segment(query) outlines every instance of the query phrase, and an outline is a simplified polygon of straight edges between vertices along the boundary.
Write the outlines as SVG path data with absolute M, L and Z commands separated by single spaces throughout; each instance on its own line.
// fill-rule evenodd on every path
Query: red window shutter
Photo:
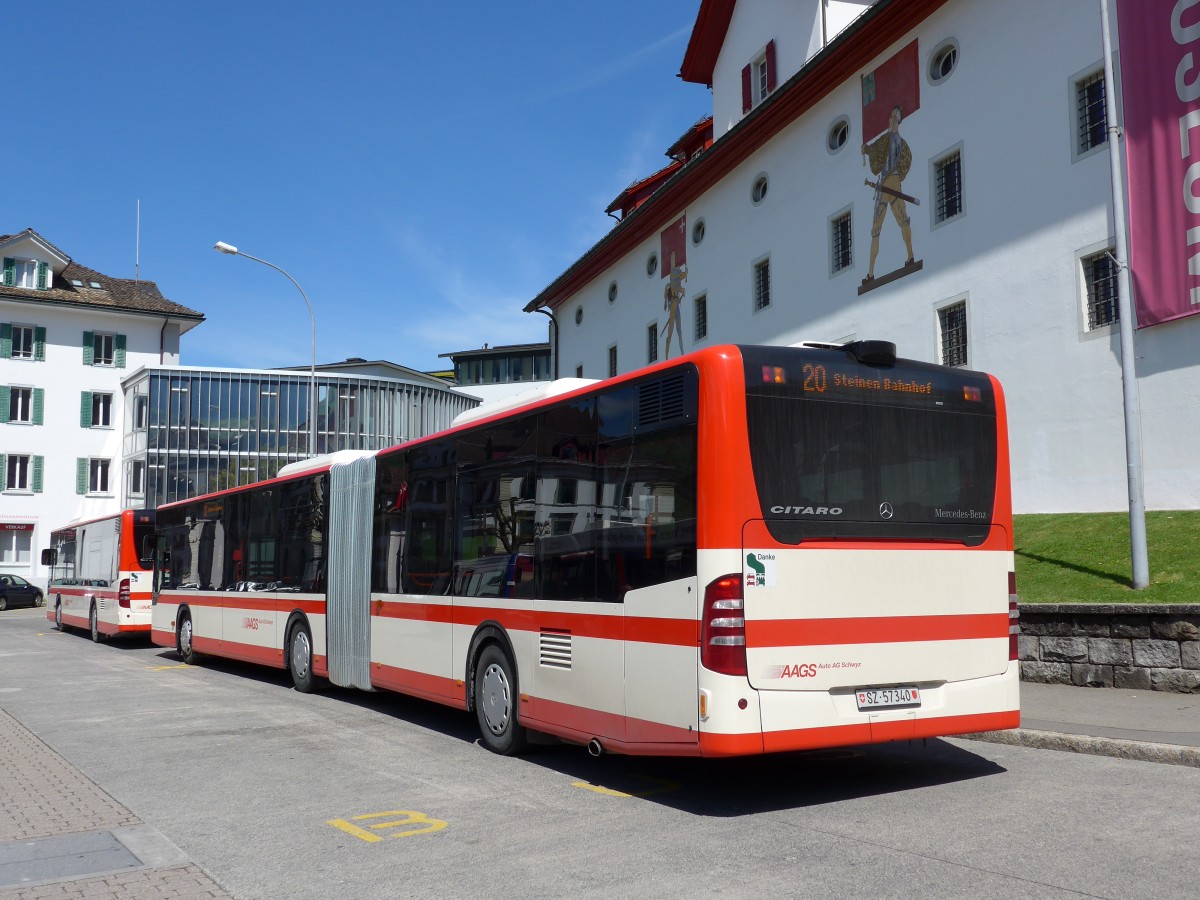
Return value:
M 748 65 L 742 69 L 742 97 L 743 107 L 742 112 L 745 113 L 749 111 L 752 105 L 751 96 L 751 67 Z
M 773 92 L 777 85 L 775 50 L 775 42 L 772 40 L 766 45 L 765 58 L 767 69 L 767 89 L 768 93 Z

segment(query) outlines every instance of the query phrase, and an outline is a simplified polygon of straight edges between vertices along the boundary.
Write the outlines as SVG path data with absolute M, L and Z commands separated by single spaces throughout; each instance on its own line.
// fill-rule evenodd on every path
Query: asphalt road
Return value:
M 729 761 L 590 758 L 581 747 L 546 746 L 519 760 L 497 757 L 479 746 L 472 716 L 396 695 L 331 690 L 315 696 L 296 693 L 285 673 L 218 660 L 185 668 L 170 654 L 137 641 L 92 645 L 84 635 L 56 633 L 37 609 L 0 614 L 0 707 L 172 843 L 230 894 L 240 898 L 580 896 L 881 897 L 1195 897 L 1194 840 L 1200 829 L 1200 769 L 974 742 L 949 740 Z

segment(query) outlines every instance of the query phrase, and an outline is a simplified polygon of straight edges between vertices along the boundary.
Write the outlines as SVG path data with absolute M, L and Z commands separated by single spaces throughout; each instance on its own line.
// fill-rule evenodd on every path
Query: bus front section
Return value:
M 998 382 L 986 374 L 895 358 L 893 344 L 861 342 L 840 347 L 740 348 L 744 375 L 742 397 L 729 396 L 722 434 L 701 435 L 716 471 L 737 482 L 738 490 L 714 492 L 725 527 L 702 555 L 700 747 L 705 756 L 771 752 L 911 739 L 1018 727 L 1019 723 L 1019 670 L 1010 633 L 1016 610 L 1004 399 Z

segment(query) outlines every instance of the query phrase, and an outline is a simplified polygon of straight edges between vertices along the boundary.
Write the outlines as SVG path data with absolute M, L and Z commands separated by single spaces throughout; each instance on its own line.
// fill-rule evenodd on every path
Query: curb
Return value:
M 1017 729 L 956 735 L 962 739 L 1015 746 L 1062 751 L 1165 764 L 1188 766 L 1200 768 L 1200 748 L 1168 744 L 1117 739 L 1026 729 Z

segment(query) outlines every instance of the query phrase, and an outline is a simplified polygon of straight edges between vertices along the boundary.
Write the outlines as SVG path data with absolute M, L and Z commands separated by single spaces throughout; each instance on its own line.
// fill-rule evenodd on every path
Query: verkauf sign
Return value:
M 1138 328 L 1150 326 L 1200 313 L 1200 0 L 1117 0 L 1117 10 L 1129 198 L 1130 267 L 1134 290 Z
M 0 523 L 0 531 L 33 531 L 35 526 L 31 523 Z

